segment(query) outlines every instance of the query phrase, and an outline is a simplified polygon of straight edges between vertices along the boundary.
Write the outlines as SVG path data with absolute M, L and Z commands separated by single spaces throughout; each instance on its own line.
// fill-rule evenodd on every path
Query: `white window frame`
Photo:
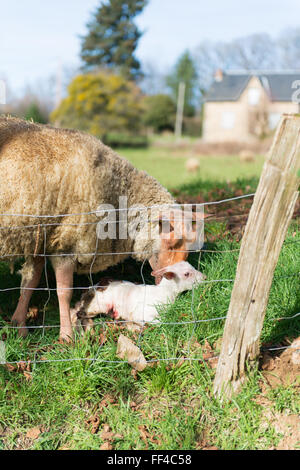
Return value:
M 252 106 L 255 106 L 259 104 L 261 96 L 261 90 L 257 87 L 250 87 L 248 90 L 248 104 Z
M 236 113 L 232 111 L 223 111 L 221 117 L 221 127 L 224 129 L 232 129 L 235 127 L 236 117 Z

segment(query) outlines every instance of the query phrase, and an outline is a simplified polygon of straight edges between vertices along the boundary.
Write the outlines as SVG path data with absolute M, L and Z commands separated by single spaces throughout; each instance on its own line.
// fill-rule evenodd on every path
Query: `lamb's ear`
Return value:
M 170 271 L 166 271 L 163 275 L 163 277 L 164 277 L 169 280 L 174 279 L 176 275 L 174 272 Z
M 176 275 L 173 270 L 172 272 L 169 267 L 166 268 L 162 268 L 158 270 L 154 271 L 151 272 L 151 275 L 155 277 L 164 277 L 169 280 L 173 279 Z

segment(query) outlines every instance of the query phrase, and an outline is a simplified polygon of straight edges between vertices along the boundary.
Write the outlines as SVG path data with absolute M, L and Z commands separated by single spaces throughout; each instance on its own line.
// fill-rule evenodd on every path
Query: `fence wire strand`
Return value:
M 99 239 L 96 237 L 95 251 L 91 253 L 47 253 L 47 227 L 62 226 L 82 226 L 97 225 L 99 221 L 95 222 L 61 223 L 57 222 L 51 223 L 39 223 L 28 225 L 0 226 L 0 230 L 35 229 L 42 229 L 44 237 L 42 253 L 26 254 L 30 256 L 44 258 L 44 272 L 46 287 L 29 288 L 25 287 L 17 287 L 1 288 L 0 292 L 8 292 L 17 290 L 46 291 L 48 295 L 43 307 L 42 324 L 38 325 L 17 326 L 8 324 L 0 325 L 0 329 L 21 329 L 42 330 L 42 339 L 47 329 L 60 328 L 60 325 L 54 325 L 46 324 L 46 310 L 51 298 L 51 292 L 58 289 L 50 287 L 47 268 L 47 258 L 56 257 L 92 256 L 88 276 L 90 282 L 89 286 L 59 288 L 62 290 L 93 290 L 95 295 L 100 286 L 93 281 L 93 267 L 97 256 L 140 255 L 146 255 L 153 254 L 149 251 L 98 252 Z M 198 319 L 195 310 L 195 286 L 192 287 L 190 312 L 193 320 L 181 321 L 145 321 L 146 289 L 146 282 L 143 272 L 146 256 L 141 265 L 140 274 L 144 288 L 144 296 L 141 326 L 177 326 L 192 325 L 192 330 L 186 348 L 186 357 L 176 357 L 152 359 L 146 360 L 147 364 L 163 361 L 206 361 L 201 357 L 191 357 L 191 343 L 196 331 L 197 324 L 219 321 L 224 321 L 227 315 Z M 124 360 L 106 360 L 98 356 L 105 342 L 102 342 L 93 358 L 85 357 L 50 359 L 37 359 L 35 352 L 33 361 L 29 360 L 30 364 L 47 363 L 52 362 L 57 363 L 61 362 L 86 361 L 108 363 L 124 363 Z M 87 212 L 50 215 L 16 214 L 0 214 L 0 217 L 23 217 L 40 219 L 50 219 L 74 216 L 99 215 L 99 210 Z M 251 193 L 226 199 L 198 204 L 178 204 L 175 206 L 210 206 L 246 198 L 253 197 L 255 193 Z M 238 253 L 240 248 L 220 250 L 202 248 L 197 250 L 173 250 L 179 252 L 198 253 L 198 269 L 201 253 Z M 110 325 L 125 325 L 132 322 L 125 320 L 102 320 L 94 321 L 93 326 L 102 326 L 104 335 Z M 240 214 L 219 216 L 213 214 L 208 216 L 207 222 L 225 219 L 248 217 L 249 212 Z M 232 283 L 235 279 L 213 279 L 202 281 L 201 285 L 207 285 L 215 283 Z M 288 349 L 293 346 L 276 346 L 261 349 L 271 351 Z M 292 320 L 300 316 L 300 312 L 291 316 L 278 318 L 272 321 Z M 1 258 L 21 258 L 24 254 L 12 253 L 1 256 Z M 140 208 L 134 208 L 136 211 L 161 207 L 165 208 L 164 204 Z M 143 332 L 140 328 L 137 341 L 138 347 L 141 347 Z M 291 277 L 299 276 L 300 272 L 290 275 L 274 277 L 274 280 Z M 107 212 L 117 212 L 130 209 L 126 208 L 104 210 Z M 5 362 L 5 364 L 16 364 L 27 361 L 22 360 Z M 299 240 L 290 240 L 284 243 L 299 243 Z M 218 359 L 217 355 L 208 359 Z M 120 223 L 119 219 L 111 223 Z

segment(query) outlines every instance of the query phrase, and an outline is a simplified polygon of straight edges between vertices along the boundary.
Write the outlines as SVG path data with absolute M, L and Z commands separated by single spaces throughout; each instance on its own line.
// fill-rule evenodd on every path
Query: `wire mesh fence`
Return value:
M 20 357 L 15 357 L 9 346 L 9 338 L 4 336 L 13 330 L 28 330 L 41 333 L 40 338 L 35 337 L 36 345 L 51 330 L 57 331 L 61 326 L 57 323 L 47 322 L 47 312 L 51 299 L 51 294 L 57 291 L 57 287 L 51 287 L 49 278 L 47 260 L 53 257 L 70 257 L 83 256 L 92 257 L 88 277 L 88 285 L 76 285 L 72 287 L 61 287 L 60 290 L 70 290 L 80 292 L 91 291 L 95 293 L 100 285 L 94 281 L 93 272 L 93 266 L 97 257 L 122 255 L 128 257 L 132 255 L 143 255 L 144 259 L 140 267 L 140 285 L 147 286 L 144 273 L 145 261 L 152 254 L 148 251 L 119 251 L 101 252 L 98 237 L 94 252 L 70 252 L 48 253 L 47 248 L 47 231 L 49 227 L 86 225 L 95 225 L 99 222 L 70 223 L 64 224 L 64 221 L 45 223 L 45 220 L 84 215 L 95 215 L 96 211 L 91 212 L 53 215 L 15 214 L 0 214 L 0 217 L 19 218 L 25 217 L 37 219 L 37 223 L 25 225 L 18 225 L 0 226 L 0 230 L 20 231 L 20 237 L 23 230 L 35 230 L 37 238 L 43 235 L 43 248 L 41 252 L 26 253 L 27 256 L 44 258 L 44 270 L 45 287 L 30 287 L 22 286 L 22 291 L 31 291 L 46 293 L 47 297 L 41 309 L 43 317 L 35 324 L 30 323 L 25 326 L 13 325 L 6 321 L 1 320 L 0 329 L 0 334 L 6 346 L 6 356 L 4 361 L 0 359 L 0 363 L 14 365 L 24 361 L 33 364 L 81 361 L 95 362 L 116 364 L 125 362 L 121 360 L 107 359 L 104 354 L 101 358 L 101 354 L 105 349 L 106 340 L 100 343 L 97 353 L 92 357 L 66 357 L 50 358 L 44 357 L 44 349 L 42 353 L 25 347 Z M 142 314 L 142 324 L 135 336 L 135 340 L 139 348 L 143 351 L 143 339 L 146 328 L 153 328 L 159 332 L 162 327 L 170 328 L 172 327 L 189 328 L 188 335 L 184 350 L 179 350 L 175 347 L 168 357 L 154 357 L 159 355 L 159 351 L 153 351 L 146 359 L 146 363 L 151 364 L 160 362 L 187 361 L 205 361 L 203 354 L 198 356 L 192 348 L 192 338 L 195 337 L 196 329 L 206 324 L 218 321 L 221 329 L 226 317 L 226 312 L 222 315 L 215 315 L 208 318 L 199 318 L 195 303 L 202 294 L 205 288 L 216 284 L 221 286 L 232 285 L 235 279 L 226 277 L 203 280 L 199 286 L 193 285 L 185 307 L 189 303 L 189 311 L 184 313 L 189 319 L 167 319 L 159 317 L 154 321 L 144 321 L 144 314 Z M 196 250 L 186 250 L 189 254 L 194 253 L 194 263 L 199 268 L 202 255 L 231 255 L 238 259 L 239 249 L 235 243 L 233 248 L 220 249 L 216 246 L 211 247 L 206 242 L 202 247 Z M 129 320 L 108 318 L 102 315 L 92 324 L 96 335 L 101 336 L 111 328 L 122 328 L 131 327 L 133 322 Z M 212 223 L 240 218 L 245 225 L 248 216 L 248 212 L 223 216 L 211 214 L 206 218 L 206 226 Z M 252 198 L 255 193 L 251 193 L 226 199 L 204 203 L 203 207 L 222 204 L 246 198 Z M 300 271 L 279 276 L 275 275 L 274 280 L 294 278 L 300 279 Z M 294 313 L 290 316 L 282 316 L 278 318 L 273 318 L 272 321 L 294 320 L 300 317 L 300 312 Z M 4 259 L 16 259 L 24 257 L 23 253 L 7 253 L 0 258 Z M 262 350 L 274 351 L 287 349 L 291 346 L 273 345 Z M 0 288 L 0 293 L 8 294 L 21 288 L 17 286 Z M 298 244 L 300 240 L 286 240 L 285 245 Z M 74 336 L 76 342 L 83 341 L 80 333 Z M 214 334 L 202 337 L 202 341 L 206 341 L 215 335 Z M 211 353 L 209 359 L 217 359 L 218 355 Z M 141 308 L 143 313 L 145 308 L 145 298 Z M 118 212 L 124 209 L 113 209 Z M 171 354 L 174 350 L 177 354 Z

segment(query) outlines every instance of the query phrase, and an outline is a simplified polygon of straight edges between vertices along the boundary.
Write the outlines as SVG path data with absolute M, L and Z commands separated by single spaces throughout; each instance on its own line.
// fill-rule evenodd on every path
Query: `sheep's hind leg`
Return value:
M 28 308 L 29 302 L 31 298 L 33 291 L 38 285 L 40 280 L 44 265 L 44 259 L 39 257 L 38 257 L 24 265 L 22 275 L 21 290 L 21 294 L 15 311 L 12 318 L 12 325 L 19 327 L 18 332 L 20 336 L 26 337 L 28 333 L 28 329 L 26 327 L 26 319 Z M 30 273 L 29 277 L 26 276 L 27 268 L 29 268 Z M 27 267 L 24 269 L 25 265 Z

